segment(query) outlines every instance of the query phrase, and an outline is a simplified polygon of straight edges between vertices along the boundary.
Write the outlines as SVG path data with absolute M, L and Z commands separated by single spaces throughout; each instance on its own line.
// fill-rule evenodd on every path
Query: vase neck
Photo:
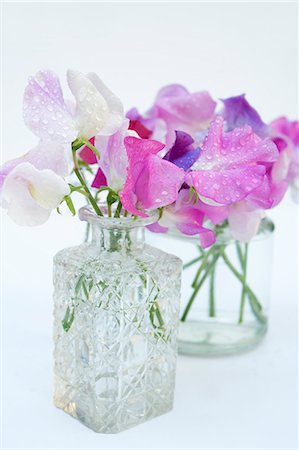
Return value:
M 114 229 L 101 227 L 96 224 L 92 224 L 92 244 L 97 246 L 106 251 L 113 252 L 129 252 L 133 251 L 140 250 L 144 247 L 144 227 L 136 227 L 129 229 L 120 229 L 116 228 Z

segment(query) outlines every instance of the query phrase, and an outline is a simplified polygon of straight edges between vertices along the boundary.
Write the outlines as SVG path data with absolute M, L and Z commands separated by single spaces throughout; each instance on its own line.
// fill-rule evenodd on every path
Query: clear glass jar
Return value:
M 154 216 L 144 219 L 98 217 L 87 208 L 81 208 L 79 217 L 92 225 L 92 242 L 62 250 L 54 258 L 54 340 L 55 377 L 54 398 L 55 405 L 97 432 L 116 433 L 172 410 L 175 381 L 181 274 L 181 259 L 144 244 L 144 226 L 156 220 Z
M 165 240 L 162 249 L 173 248 L 178 255 L 189 255 L 184 258 L 184 266 L 182 281 L 182 304 L 180 316 L 181 320 L 179 334 L 179 352 L 183 354 L 206 356 L 218 356 L 238 353 L 256 346 L 263 338 L 267 330 L 269 297 L 270 295 L 273 236 L 274 224 L 268 219 L 264 219 L 261 223 L 259 231 L 255 238 L 248 244 L 242 244 L 232 239 L 228 233 L 227 226 L 219 230 L 217 243 L 211 248 L 204 251 L 200 249 L 198 238 L 171 236 Z

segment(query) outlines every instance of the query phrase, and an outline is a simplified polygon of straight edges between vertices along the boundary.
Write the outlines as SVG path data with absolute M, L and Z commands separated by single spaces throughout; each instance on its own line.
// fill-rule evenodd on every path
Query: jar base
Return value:
M 178 349 L 180 354 L 208 357 L 237 354 L 256 347 L 262 340 L 266 333 L 267 329 L 267 323 L 255 323 L 241 324 L 231 323 L 214 319 L 208 319 L 210 320 L 181 322 L 179 330 L 179 340 Z
M 173 401 L 167 403 L 158 411 L 153 411 L 147 415 L 145 414 L 137 415 L 131 420 L 125 422 L 127 423 L 118 423 L 114 422 L 115 416 L 112 412 L 110 420 L 101 421 L 92 419 L 82 411 L 78 407 L 75 402 L 71 402 L 65 406 L 60 402 L 54 400 L 54 404 L 57 408 L 61 410 L 75 419 L 83 425 L 97 433 L 104 434 L 117 434 L 127 430 L 141 424 L 172 411 L 173 407 Z

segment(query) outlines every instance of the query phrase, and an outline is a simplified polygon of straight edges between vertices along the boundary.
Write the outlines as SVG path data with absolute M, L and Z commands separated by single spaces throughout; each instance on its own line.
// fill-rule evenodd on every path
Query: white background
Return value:
M 298 212 L 288 197 L 271 215 L 276 224 L 275 249 L 273 265 L 272 308 L 270 331 L 264 343 L 254 351 L 236 357 L 209 359 L 179 357 L 175 407 L 173 412 L 119 435 L 97 435 L 52 406 L 51 400 L 52 364 L 51 322 L 52 318 L 51 289 L 51 273 L 52 257 L 60 248 L 80 242 L 83 231 L 82 224 L 76 219 L 54 215 L 46 225 L 34 229 L 17 227 L 3 215 L 3 318 L 2 322 L 3 352 L 3 448 L 81 448 L 170 448 L 285 449 L 296 448 L 297 394 L 297 288 Z M 22 120 L 22 96 L 27 77 L 41 68 L 51 67 L 63 77 L 68 67 L 85 71 L 95 71 L 122 99 L 126 108 L 136 105 L 142 110 L 150 106 L 159 87 L 172 81 L 184 84 L 191 90 L 208 89 L 216 99 L 246 92 L 249 100 L 260 112 L 266 122 L 284 113 L 294 119 L 297 114 L 297 5 L 288 3 L 71 3 L 4 3 L 3 8 L 3 122 L 2 127 L 3 161 L 26 152 L 35 145 L 36 139 L 26 128 Z

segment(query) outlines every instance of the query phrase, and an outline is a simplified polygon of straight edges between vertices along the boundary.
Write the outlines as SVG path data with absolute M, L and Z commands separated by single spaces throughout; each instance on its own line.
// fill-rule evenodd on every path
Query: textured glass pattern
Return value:
M 54 401 L 57 406 L 97 432 L 116 433 L 164 413 L 172 409 L 175 378 L 179 313 L 181 260 L 178 258 L 143 244 L 143 230 L 107 230 L 94 227 L 94 238 L 93 243 L 63 250 L 54 257 L 54 303 L 55 380 Z

